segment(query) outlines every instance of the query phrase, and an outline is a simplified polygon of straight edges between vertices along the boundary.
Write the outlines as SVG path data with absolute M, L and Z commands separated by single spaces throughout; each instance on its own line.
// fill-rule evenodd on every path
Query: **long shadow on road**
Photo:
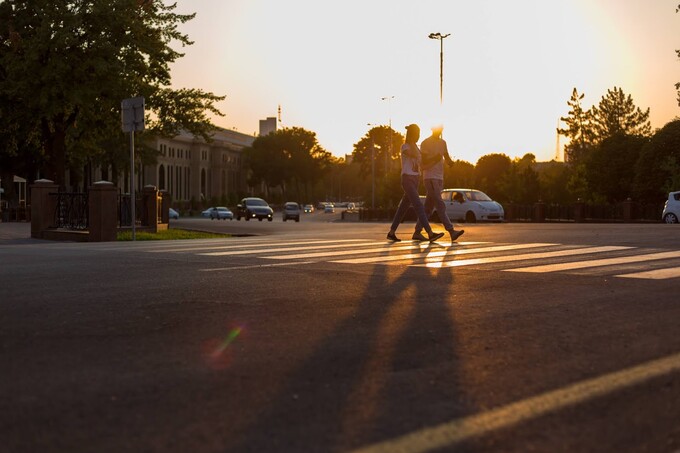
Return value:
M 353 314 L 337 324 L 289 376 L 272 402 L 249 428 L 240 449 L 244 451 L 342 451 L 385 440 L 416 430 L 448 421 L 471 412 L 458 386 L 460 367 L 457 358 L 457 334 L 453 328 L 455 315 L 452 302 L 456 287 L 451 269 L 432 269 L 419 267 L 375 265 Z

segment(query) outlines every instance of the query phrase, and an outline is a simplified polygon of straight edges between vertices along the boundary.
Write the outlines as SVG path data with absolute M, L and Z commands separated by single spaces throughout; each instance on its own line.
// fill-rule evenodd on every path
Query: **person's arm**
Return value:
M 418 151 L 417 153 L 416 149 L 407 144 L 403 144 L 405 145 L 402 145 L 401 152 L 405 155 L 411 158 L 416 158 L 416 159 L 420 157 Z
M 450 156 L 448 150 L 448 148 L 446 142 L 444 142 L 443 147 L 443 156 L 446 161 L 448 165 L 452 165 L 454 162 Z
M 434 154 L 436 155 L 427 155 L 423 154 L 422 159 L 422 168 L 426 170 L 432 167 L 438 163 L 441 159 L 441 156 Z

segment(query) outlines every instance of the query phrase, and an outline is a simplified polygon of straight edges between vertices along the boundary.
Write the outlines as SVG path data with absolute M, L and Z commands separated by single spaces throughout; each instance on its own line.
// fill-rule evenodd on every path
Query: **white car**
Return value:
M 453 221 L 464 221 L 468 223 L 473 223 L 479 221 L 493 221 L 500 222 L 504 221 L 504 209 L 499 203 L 494 201 L 483 192 L 472 189 L 444 189 L 441 193 L 441 197 L 446 206 L 446 212 L 449 218 Z
M 179 219 L 179 213 L 175 210 L 173 208 L 169 208 L 169 219 Z
M 335 213 L 335 208 L 334 204 L 331 203 L 327 203 L 324 208 L 324 213 Z
M 680 216 L 680 191 L 676 191 L 674 192 L 670 192 L 667 200 L 664 206 L 664 209 L 662 215 L 662 220 L 666 223 L 673 224 L 679 222 Z
M 202 216 L 209 218 L 212 220 L 216 219 L 219 220 L 227 220 L 225 219 L 233 220 L 233 212 L 225 207 L 212 207 L 207 209 L 202 212 Z

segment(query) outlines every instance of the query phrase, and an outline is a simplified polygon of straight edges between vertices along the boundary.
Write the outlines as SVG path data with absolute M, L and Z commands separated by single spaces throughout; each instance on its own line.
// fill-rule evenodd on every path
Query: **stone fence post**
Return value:
M 117 238 L 117 193 L 113 183 L 106 181 L 97 181 L 90 187 L 88 196 L 89 236 L 89 241 L 94 242 L 115 241 Z
M 545 220 L 545 205 L 542 201 L 538 200 L 540 201 L 534 204 L 534 222 L 544 222 Z
M 59 186 L 50 180 L 45 179 L 36 180 L 30 187 L 31 191 L 31 238 L 43 238 L 43 231 L 47 230 L 52 224 L 55 215 L 56 207 L 56 198 L 48 194 L 58 192 Z
M 575 222 L 580 223 L 584 221 L 585 219 L 585 204 L 581 201 L 580 197 L 575 204 L 574 202 L 573 210 L 574 208 L 574 220 Z
M 634 214 L 634 202 L 630 199 L 632 198 L 627 198 L 627 200 L 623 202 L 623 212 L 624 222 L 630 222 L 633 220 Z

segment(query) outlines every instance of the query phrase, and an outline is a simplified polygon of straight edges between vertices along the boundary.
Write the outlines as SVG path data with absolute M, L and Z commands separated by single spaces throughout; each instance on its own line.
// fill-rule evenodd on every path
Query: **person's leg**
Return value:
M 396 231 L 399 225 L 402 221 L 408 209 L 411 204 L 410 199 L 406 193 L 406 186 L 410 184 L 406 182 L 404 178 L 409 175 L 401 175 L 401 183 L 404 193 L 400 201 L 388 234 L 387 238 L 394 241 L 400 241 L 396 236 Z
M 452 242 L 456 240 L 459 236 L 463 234 L 464 230 L 455 231 L 454 226 L 446 213 L 446 206 L 441 197 L 441 192 L 443 188 L 443 180 L 430 180 L 432 191 L 439 194 L 434 201 L 435 205 L 434 206 L 445 229 L 450 235 Z
M 408 179 L 403 178 L 404 184 L 404 190 L 420 221 L 424 228 L 428 233 L 428 238 L 431 242 L 440 238 L 445 234 L 441 233 L 435 233 L 433 232 L 428 220 L 422 203 L 418 193 L 419 176 L 403 175 L 408 177 Z
M 428 219 L 432 213 L 435 206 L 436 201 L 435 197 L 441 199 L 441 194 L 440 196 L 441 189 L 438 191 L 434 191 L 432 182 L 433 180 L 429 179 L 425 179 L 424 184 L 426 191 L 426 198 L 424 206 L 424 210 Z M 417 240 L 424 240 L 428 239 L 422 236 L 422 231 L 423 227 L 419 218 L 417 221 L 412 239 Z

